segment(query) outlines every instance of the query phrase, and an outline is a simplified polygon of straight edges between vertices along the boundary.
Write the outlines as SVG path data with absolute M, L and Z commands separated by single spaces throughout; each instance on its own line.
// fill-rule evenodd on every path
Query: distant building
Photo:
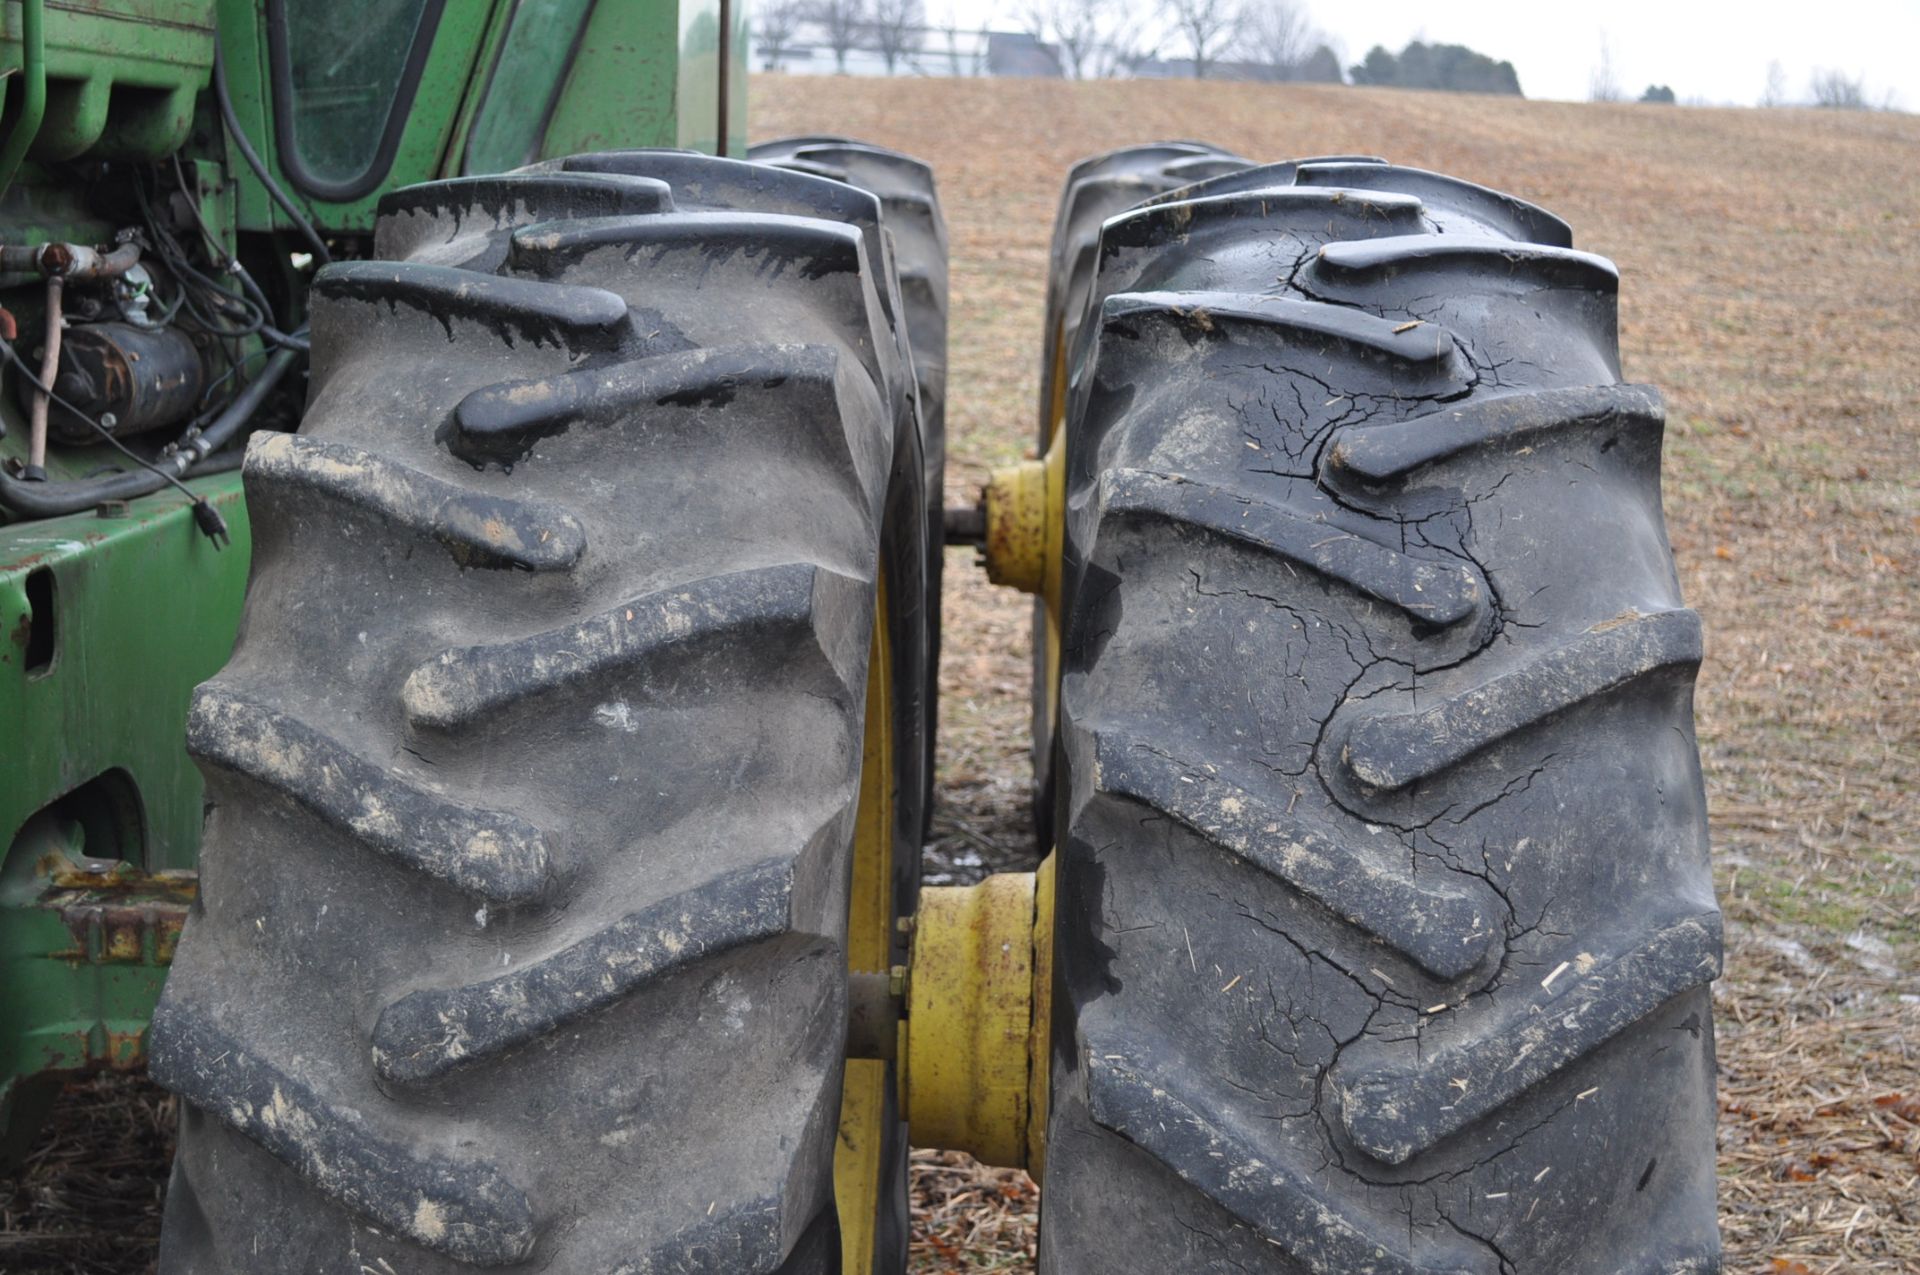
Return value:
M 1150 79 L 1195 79 L 1195 62 L 1187 58 L 1165 59 L 1149 58 L 1132 65 L 1133 78 Z M 1272 68 L 1264 64 L 1241 61 L 1212 61 L 1207 64 L 1207 78 L 1214 80 L 1262 80 L 1272 78 Z
M 1057 50 L 1030 33 L 988 32 L 987 55 L 988 75 L 1021 78 L 1061 78 L 1064 72 Z
M 1207 78 L 1211 80 L 1304 83 L 1344 83 L 1338 58 L 1324 44 L 1299 64 L 1289 67 L 1279 67 L 1269 63 L 1232 60 L 1211 61 L 1207 65 Z M 1165 79 L 1194 79 L 1194 61 L 1186 58 L 1164 59 L 1151 58 L 1136 63 L 1131 67 L 1134 78 Z

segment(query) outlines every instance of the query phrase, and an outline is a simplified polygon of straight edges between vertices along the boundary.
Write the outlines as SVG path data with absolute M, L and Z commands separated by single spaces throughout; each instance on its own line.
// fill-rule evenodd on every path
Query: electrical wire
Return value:
M 179 152 L 175 151 L 171 158 L 178 188 L 185 201 L 188 210 L 212 256 L 219 257 L 230 256 L 225 251 L 224 246 L 214 234 L 201 214 L 198 200 L 189 186 Z M 239 266 L 237 259 L 230 259 L 225 263 L 228 270 L 236 270 Z
M 241 373 L 248 363 L 268 353 L 267 348 L 263 347 L 242 356 L 236 361 L 231 361 L 231 366 L 210 383 L 200 396 L 203 402 L 210 398 L 216 390 Z M 204 410 L 194 417 L 182 433 L 183 440 L 192 435 L 217 416 L 225 404 L 221 404 Z
M 261 332 L 275 343 L 304 351 L 307 347 L 301 338 L 294 337 L 274 326 L 273 308 L 257 282 L 237 256 L 227 253 L 224 246 L 213 233 L 200 212 L 199 202 L 189 185 L 179 153 L 175 151 L 171 159 L 178 187 L 191 217 L 199 231 L 211 257 L 222 260 L 223 268 L 235 277 L 258 311 L 267 317 L 268 321 Z
M 19 357 L 10 342 L 0 338 L 0 351 L 35 388 L 97 432 L 101 438 L 133 462 L 157 476 L 189 498 L 194 508 L 193 515 L 196 525 L 219 550 L 229 541 L 228 530 L 223 519 L 203 497 L 181 482 L 179 478 L 140 456 L 118 439 L 100 422 L 64 399 L 32 372 Z
M 49 483 L 36 476 L 24 482 L 0 471 L 0 503 L 29 518 L 77 512 L 105 500 L 135 498 L 170 484 L 191 500 L 195 524 L 219 549 L 230 540 L 220 512 L 181 481 L 181 477 L 229 469 L 237 462 L 235 455 L 214 455 L 248 422 L 295 360 L 310 349 L 305 330 L 281 331 L 264 292 L 237 258 L 226 252 L 202 217 L 177 153 L 172 158 L 176 180 L 211 260 L 222 263 L 241 285 L 238 295 L 190 263 L 188 250 L 154 214 L 144 180 L 133 183 L 154 256 L 178 290 L 159 321 L 163 324 L 176 319 L 209 337 L 228 367 L 202 394 L 202 401 L 237 376 L 264 348 L 237 359 L 231 344 L 258 336 L 276 348 L 259 375 L 225 403 L 199 413 L 157 463 L 132 450 L 96 418 L 58 394 L 22 360 L 11 342 L 0 337 L 0 364 L 10 364 L 50 401 L 74 416 L 146 474 L 121 471 L 102 477 Z M 222 121 L 236 148 L 270 195 L 312 247 L 318 261 L 329 265 L 332 256 L 314 226 L 279 186 L 240 126 L 224 74 L 224 58 L 216 41 L 213 80 Z
M 176 478 L 131 450 L 104 425 L 92 416 L 62 397 L 29 369 L 25 362 L 21 360 L 10 343 L 0 337 L 0 353 L 13 363 L 29 384 L 98 433 L 102 439 L 135 463 L 158 475 L 190 497 L 199 498 Z
M 209 338 L 228 368 L 202 392 L 202 403 L 240 373 L 264 348 L 236 359 L 233 344 L 258 336 L 275 349 L 258 376 L 223 403 L 200 412 L 154 462 L 130 448 L 97 418 L 60 395 L 23 361 L 11 341 L 0 337 L 0 365 L 13 364 L 28 384 L 77 419 L 144 473 L 118 470 L 104 476 L 54 482 L 32 472 L 24 481 L 0 471 L 0 504 L 27 518 L 75 513 L 107 500 L 132 499 L 170 485 L 190 500 L 196 527 L 218 548 L 229 542 L 228 529 L 218 510 L 181 481 L 181 477 L 228 470 L 238 465 L 238 453 L 215 454 L 250 420 L 294 361 L 310 349 L 305 330 L 281 331 L 264 292 L 239 261 L 218 241 L 202 216 L 177 153 L 172 156 L 175 177 L 211 261 L 219 263 L 239 282 L 238 294 L 190 263 L 188 249 L 155 214 L 144 179 L 133 182 L 154 259 L 174 283 L 175 295 L 157 321 L 161 326 L 176 319 Z M 279 187 L 240 128 L 225 81 L 223 60 L 216 44 L 215 85 L 223 122 L 250 168 L 312 246 L 322 264 L 332 261 L 325 244 L 309 221 Z

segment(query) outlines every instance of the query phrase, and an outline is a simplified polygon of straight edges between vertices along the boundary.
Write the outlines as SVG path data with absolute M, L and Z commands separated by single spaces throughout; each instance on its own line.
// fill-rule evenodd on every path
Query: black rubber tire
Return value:
M 944 488 L 949 308 L 949 240 L 933 171 L 928 163 L 896 151 L 836 135 L 806 135 L 777 139 L 749 147 L 748 157 L 753 161 L 846 183 L 879 199 L 882 221 L 890 233 L 899 282 L 902 309 L 919 399 L 920 430 L 928 507 L 929 585 L 928 628 L 932 635 L 928 703 L 936 701 L 944 552 Z M 935 730 L 929 728 L 926 807 L 931 812 Z M 937 725 L 937 710 L 928 719 Z
M 1101 228 L 1107 219 L 1153 196 L 1251 167 L 1252 162 L 1211 144 L 1194 141 L 1167 141 L 1125 147 L 1078 161 L 1067 173 L 1053 226 L 1044 317 L 1038 443 L 1043 450 L 1051 437 L 1060 350 L 1072 350 L 1091 289 Z
M 1079 161 L 1068 172 L 1053 226 L 1044 317 L 1037 445 L 1043 455 L 1052 437 L 1057 394 L 1064 396 L 1071 373 L 1069 351 L 1074 350 L 1093 280 L 1101 228 L 1108 218 L 1153 196 L 1249 168 L 1252 162 L 1210 144 L 1192 141 L 1170 141 L 1124 147 Z M 1046 604 L 1036 599 L 1032 615 L 1030 722 L 1030 749 L 1033 773 L 1032 812 L 1036 851 L 1043 856 L 1054 846 L 1052 773 L 1057 735 L 1047 692 L 1056 672 L 1048 666 Z
M 195 694 L 189 743 L 209 782 L 201 892 L 152 1026 L 152 1074 L 186 1100 L 160 1259 L 165 1272 L 723 1271 L 821 1275 L 841 1269 L 832 1175 L 845 1041 L 847 890 L 875 597 L 885 576 L 895 673 L 896 855 L 916 858 L 925 684 L 923 471 L 872 198 L 814 178 L 677 152 L 619 152 L 517 174 L 414 186 L 383 199 L 374 261 L 331 266 L 314 285 L 312 394 L 301 435 L 256 437 L 243 469 L 256 546 L 243 632 L 231 664 Z
M 946 385 L 949 307 L 948 235 L 932 169 L 926 162 L 889 149 L 838 136 L 814 135 L 778 139 L 752 146 L 747 155 L 754 161 L 838 180 L 875 195 L 880 200 L 883 223 L 891 233 L 921 410 L 922 449 L 927 468 L 926 489 L 938 507 L 943 498 Z
M 1089 311 L 1097 328 L 1071 407 L 1063 741 L 1051 1100 L 1038 1265 L 1047 1275 L 1182 1272 L 1591 1274 L 1717 1271 L 1711 983 L 1721 959 L 1691 705 L 1701 630 L 1681 601 L 1659 504 L 1662 411 L 1655 391 L 1619 383 L 1614 267 L 1571 248 L 1565 223 L 1534 206 L 1461 181 L 1386 164 L 1302 162 L 1222 179 L 1108 223 Z

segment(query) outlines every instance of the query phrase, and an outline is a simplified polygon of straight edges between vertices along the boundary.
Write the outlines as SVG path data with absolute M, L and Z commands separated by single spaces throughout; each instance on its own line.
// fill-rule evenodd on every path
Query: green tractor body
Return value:
M 383 193 L 439 177 L 500 172 L 555 154 L 662 145 L 722 153 L 745 150 L 744 12 L 722 0 L 383 0 L 349 7 L 312 0 L 25 0 L 0 9 L 0 64 L 6 108 L 0 122 L 0 331 L 26 367 L 7 360 L 0 400 L 0 843 L 0 1155 L 18 1155 L 64 1080 L 86 1071 L 143 1067 L 147 1025 L 192 895 L 202 815 L 202 779 L 182 746 L 189 691 L 223 664 L 234 643 L 249 566 L 249 527 L 233 458 L 210 457 L 151 494 L 91 499 L 104 475 L 141 472 L 136 461 L 56 412 L 37 481 L 24 481 L 31 429 L 25 370 L 40 368 L 50 291 L 61 292 L 67 350 L 55 388 L 88 393 L 93 416 L 118 407 L 115 434 L 140 457 L 166 464 L 182 435 L 262 374 L 263 336 L 184 341 L 163 314 L 178 286 L 155 261 L 152 223 L 194 228 L 194 260 L 211 277 L 234 258 L 245 263 L 285 325 L 302 321 L 315 247 L 224 128 L 214 80 L 218 51 L 234 121 L 307 227 L 351 256 L 370 233 Z M 105 249 L 138 241 L 142 265 L 49 289 L 46 244 Z M 220 514 L 223 545 L 196 527 L 199 500 Z M 279 409 L 297 411 L 299 391 L 288 381 Z

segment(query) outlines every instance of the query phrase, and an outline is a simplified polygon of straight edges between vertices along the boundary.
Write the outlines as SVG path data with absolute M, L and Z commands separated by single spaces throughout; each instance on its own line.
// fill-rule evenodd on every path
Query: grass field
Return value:
M 1200 137 L 1262 160 L 1358 151 L 1465 176 L 1544 204 L 1574 223 L 1577 245 L 1612 257 L 1621 267 L 1626 376 L 1662 387 L 1668 402 L 1667 512 L 1684 586 L 1708 627 L 1698 711 L 1730 952 L 1720 991 L 1722 1220 L 1730 1272 L 1920 1271 L 1920 690 L 1920 117 L 1579 105 L 1334 88 L 996 81 L 891 81 L 759 77 L 751 84 L 756 137 L 831 129 L 905 149 L 935 163 L 953 238 L 949 503 L 969 503 L 988 466 L 1016 458 L 1032 439 L 1046 245 L 1060 177 L 1074 159 L 1116 145 L 1165 137 Z M 959 874 L 1030 864 L 1025 799 L 1026 599 L 990 590 L 962 552 L 950 552 L 936 867 Z M 0 1212 L 0 1272 L 148 1270 L 171 1115 L 143 1085 L 109 1082 L 102 1102 L 71 1104 Z M 1023 1175 L 920 1152 L 917 1271 L 1030 1270 L 1036 1192 Z

